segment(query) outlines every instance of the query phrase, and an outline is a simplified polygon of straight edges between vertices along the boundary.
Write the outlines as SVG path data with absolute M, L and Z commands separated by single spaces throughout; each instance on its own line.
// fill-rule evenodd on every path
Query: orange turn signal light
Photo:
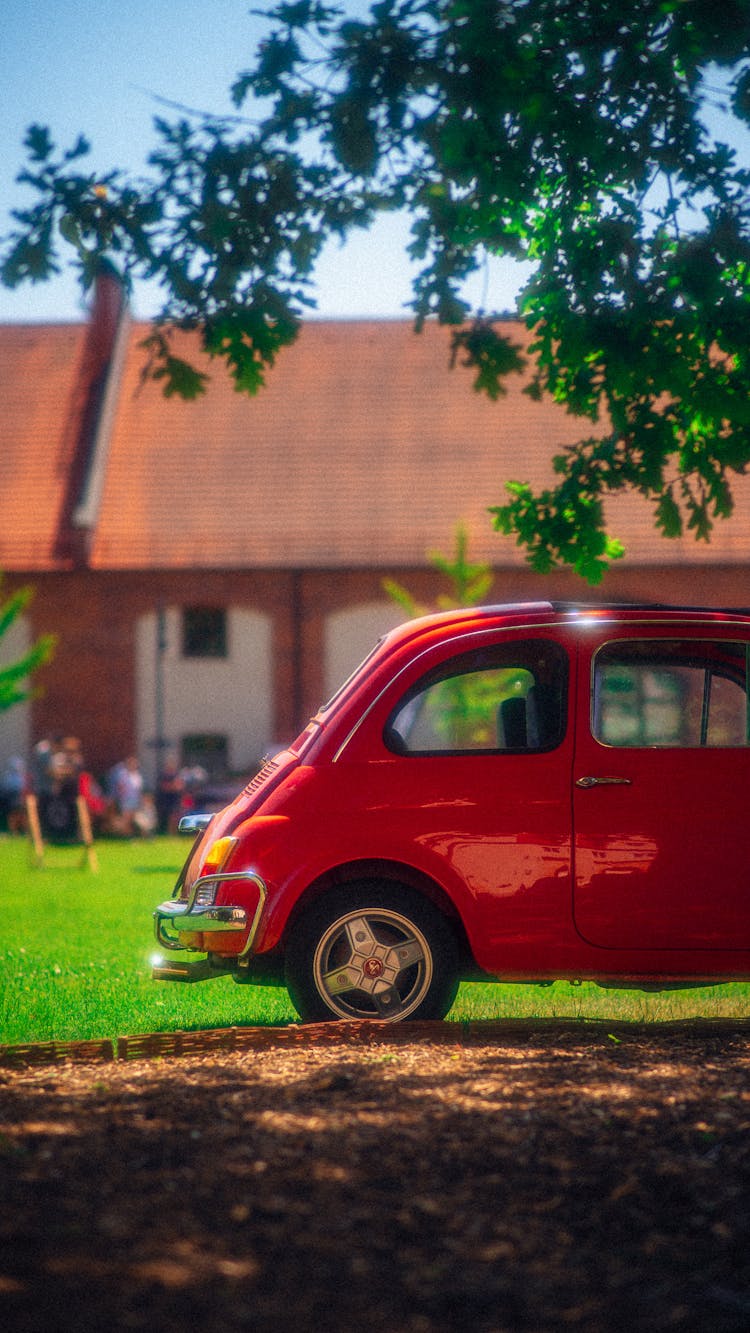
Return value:
M 223 869 L 237 843 L 237 839 L 232 837 L 223 837 L 215 841 L 208 849 L 201 871 L 201 876 L 216 874 Z

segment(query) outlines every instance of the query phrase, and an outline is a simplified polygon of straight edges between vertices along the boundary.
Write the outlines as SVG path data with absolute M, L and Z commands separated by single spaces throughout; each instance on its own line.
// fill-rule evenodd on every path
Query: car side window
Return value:
M 433 669 L 408 691 L 392 713 L 385 730 L 385 745 L 398 754 L 462 754 L 480 752 L 535 752 L 552 749 L 559 744 L 564 733 L 567 672 L 567 656 L 560 646 L 548 640 L 539 639 L 504 643 L 458 656 Z
M 611 642 L 600 649 L 594 660 L 592 703 L 592 734 L 603 744 L 620 747 L 735 747 L 748 745 L 748 645 L 734 642 L 666 639 Z

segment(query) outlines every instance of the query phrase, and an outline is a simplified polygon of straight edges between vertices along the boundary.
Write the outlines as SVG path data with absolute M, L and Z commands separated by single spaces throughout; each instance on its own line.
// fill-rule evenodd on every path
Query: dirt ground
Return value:
M 431 1333 L 438 1330 L 698 1330 L 716 1333 L 750 1328 L 750 1024 L 642 1029 L 518 1024 L 499 1032 L 479 1025 L 451 1045 L 422 1039 L 364 1044 L 343 1024 L 340 1042 L 167 1059 L 0 1070 L 0 1323 L 9 1333 L 91 1329 L 324 1330 L 328 1333 Z

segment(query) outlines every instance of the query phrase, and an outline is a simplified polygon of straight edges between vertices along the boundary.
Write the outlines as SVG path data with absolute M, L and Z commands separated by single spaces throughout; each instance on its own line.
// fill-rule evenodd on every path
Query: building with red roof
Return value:
M 6 658 L 43 631 L 60 636 L 56 659 L 38 675 L 44 692 L 28 706 L 0 715 L 0 759 L 55 731 L 81 737 L 90 765 L 100 771 L 135 750 L 152 776 L 159 752 L 233 773 L 249 771 L 269 747 L 291 737 L 379 635 L 404 616 L 383 590 L 383 579 L 396 578 L 426 604 L 445 588 L 427 558 L 430 551 L 452 552 L 459 522 L 470 536 L 470 557 L 493 565 L 495 601 L 546 598 L 676 601 L 718 606 L 748 604 L 746 569 L 750 544 L 750 485 L 742 478 L 735 487 L 736 514 L 705 544 L 659 537 L 650 507 L 637 497 L 619 496 L 610 509 L 611 526 L 628 551 L 593 591 L 565 570 L 536 576 L 513 541 L 493 531 L 487 508 L 502 501 L 504 481 L 517 478 L 540 486 L 551 479 L 551 455 L 581 435 L 581 423 L 551 401 L 535 402 L 524 392 L 525 374 L 509 376 L 506 394 L 495 403 L 474 391 L 469 369 L 451 365 L 450 332 L 430 324 L 417 336 L 406 321 L 310 321 L 268 374 L 266 387 L 253 399 L 236 391 L 222 364 L 206 360 L 192 335 L 179 335 L 174 349 L 211 375 L 207 394 L 192 403 L 164 396 L 158 383 L 144 379 L 146 325 L 131 322 L 119 285 L 105 274 L 99 282 L 89 324 L 0 326 L 1 443 L 0 562 L 7 588 L 31 581 L 37 590 L 25 624 L 0 641 Z M 525 330 L 510 320 L 506 330 L 523 346 Z

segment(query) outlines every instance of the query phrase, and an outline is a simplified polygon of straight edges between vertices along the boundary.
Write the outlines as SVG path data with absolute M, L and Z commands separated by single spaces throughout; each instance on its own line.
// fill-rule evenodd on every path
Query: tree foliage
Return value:
M 199 373 L 171 355 L 169 327 L 199 328 L 205 350 L 226 360 L 239 388 L 253 392 L 313 301 L 314 263 L 328 239 L 368 225 L 382 211 L 407 210 L 411 220 L 410 254 L 419 265 L 412 298 L 417 328 L 430 316 L 453 327 L 454 354 L 474 368 L 476 388 L 495 398 L 524 358 L 496 326 L 495 311 L 470 309 L 462 295 L 464 281 L 493 255 L 533 261 L 534 269 L 517 309 L 531 336 L 529 394 L 550 395 L 581 419 L 581 441 L 555 456 L 556 484 L 535 495 L 521 477 L 493 512 L 497 528 L 515 534 L 541 571 L 562 560 L 592 581 L 622 548 L 605 532 L 603 503 L 608 493 L 632 487 L 654 504 L 656 525 L 669 537 L 688 529 L 701 539 L 732 509 L 731 481 L 750 461 L 750 172 L 731 149 L 706 133 L 701 114 L 719 86 L 729 114 L 750 126 L 750 4 L 743 0 L 533 0 L 381 0 L 368 10 L 309 0 L 282 0 L 266 11 L 267 31 L 251 68 L 238 76 L 232 92 L 239 113 L 259 114 L 255 121 L 190 114 L 158 121 L 148 180 L 135 184 L 116 171 L 100 180 L 84 170 L 85 140 L 61 155 L 41 126 L 29 130 L 24 180 L 38 195 L 7 240 L 1 278 L 8 284 L 45 279 L 56 270 L 64 237 L 87 284 L 102 256 L 119 263 L 125 276 L 158 278 L 165 306 L 149 343 L 152 371 L 169 391 L 191 396 L 205 387 Z
M 33 692 L 28 680 L 32 673 L 52 657 L 56 641 L 53 635 L 40 636 L 34 645 L 16 661 L 0 665 L 0 712 L 31 697 Z M 27 586 L 19 589 L 4 600 L 0 600 L 0 639 L 20 617 L 33 596 L 33 589 Z

